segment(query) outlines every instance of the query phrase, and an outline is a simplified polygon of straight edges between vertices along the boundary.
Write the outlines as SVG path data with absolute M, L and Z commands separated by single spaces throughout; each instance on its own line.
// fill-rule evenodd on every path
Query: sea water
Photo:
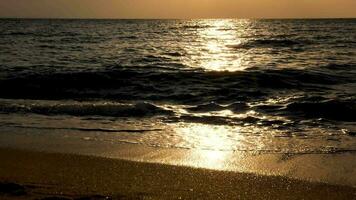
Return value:
M 104 20 L 2 19 L 0 25 L 0 118 L 1 146 L 17 147 L 24 145 L 34 146 L 52 144 L 57 150 L 72 145 L 71 141 L 78 140 L 83 144 L 102 143 L 106 145 L 132 144 L 136 147 L 149 147 L 163 150 L 168 149 L 209 150 L 219 152 L 244 152 L 282 154 L 337 154 L 356 151 L 356 19 L 296 20 L 240 20 L 236 19 L 202 20 Z M 14 137 L 27 136 L 25 141 Z

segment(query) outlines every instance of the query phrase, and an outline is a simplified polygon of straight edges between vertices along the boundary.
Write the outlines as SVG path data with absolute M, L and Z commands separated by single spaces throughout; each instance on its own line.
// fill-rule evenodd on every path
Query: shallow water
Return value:
M 154 148 L 211 150 L 225 152 L 285 153 L 292 154 L 330 154 L 356 151 L 356 20 L 331 20 L 0 20 L 0 128 L 2 134 L 24 132 L 29 135 L 44 134 L 50 131 L 68 139 L 80 137 L 84 143 L 105 141 L 116 144 L 127 143 Z

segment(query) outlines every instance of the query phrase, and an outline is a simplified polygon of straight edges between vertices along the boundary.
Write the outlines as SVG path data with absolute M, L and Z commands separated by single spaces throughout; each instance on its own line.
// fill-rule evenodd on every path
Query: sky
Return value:
M 33 18 L 345 18 L 356 18 L 356 0 L 0 0 L 0 17 Z

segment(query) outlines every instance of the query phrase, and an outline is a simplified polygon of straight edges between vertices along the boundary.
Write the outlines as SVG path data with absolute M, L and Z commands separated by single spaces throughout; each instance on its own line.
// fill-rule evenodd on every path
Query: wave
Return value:
M 356 99 L 352 98 L 342 99 L 330 99 L 320 96 L 313 96 L 311 97 L 305 97 L 293 99 L 283 103 L 275 103 L 251 105 L 245 102 L 238 102 L 226 105 L 217 104 L 215 102 L 188 107 L 186 110 L 194 115 L 189 116 L 183 116 L 182 118 L 194 121 L 205 121 L 221 123 L 234 123 L 238 122 L 253 123 L 259 122 L 261 124 L 268 124 L 266 125 L 276 124 L 280 125 L 280 123 L 286 125 L 286 121 L 274 120 L 267 120 L 253 116 L 245 115 L 250 111 L 255 111 L 266 116 L 283 116 L 294 121 L 296 119 L 311 119 L 324 122 L 332 120 L 334 121 L 355 122 L 356 120 Z M 245 114 L 244 117 L 232 117 L 210 116 L 208 115 L 200 116 L 193 113 L 211 113 L 225 110 L 230 111 L 236 116 L 236 114 Z
M 140 102 L 134 104 L 96 101 L 46 101 L 38 100 L 34 101 L 28 100 L 0 100 L 0 113 L 6 114 L 11 113 L 15 113 L 26 114 L 30 113 L 50 116 L 55 115 L 85 116 L 90 117 L 96 116 L 101 117 L 150 117 L 161 116 L 165 119 L 171 122 L 181 122 L 179 121 L 198 123 L 219 125 L 254 124 L 284 128 L 288 129 L 289 125 L 296 126 L 292 121 L 306 119 L 312 119 L 311 123 L 317 122 L 320 123 L 335 121 L 356 122 L 356 99 L 352 98 L 344 99 L 335 99 L 331 100 L 321 96 L 315 96 L 311 97 L 303 97 L 289 100 L 284 103 L 262 104 L 253 105 L 247 102 L 240 101 L 229 104 L 220 104 L 213 102 L 205 104 L 200 104 L 192 106 L 183 106 L 184 111 L 172 107 L 167 104 L 167 106 L 158 106 L 152 103 Z M 232 114 L 225 115 L 224 112 L 220 113 L 219 111 L 227 111 Z M 303 122 L 304 125 L 310 122 Z
M 332 70 L 346 70 L 344 71 L 356 70 L 356 63 L 342 63 L 344 64 L 338 63 L 330 63 L 324 66 L 321 67 L 327 69 Z
M 131 35 L 127 36 L 119 36 L 118 39 L 139 39 L 139 37 L 134 35 Z
M 2 36 L 23 36 L 34 35 L 33 33 L 25 32 L 4 32 L 0 34 Z
M 96 132 L 115 133 L 139 133 L 154 132 L 158 132 L 164 130 L 162 129 L 113 129 L 95 128 L 91 128 L 71 127 L 53 127 L 33 126 L 29 126 L 15 125 L 17 124 L 11 125 L 12 124 L 8 125 L 5 126 L 9 127 L 19 128 L 28 129 L 34 129 L 53 130 L 70 130 L 75 131 L 92 132 Z
M 246 42 L 240 43 L 242 44 L 231 45 L 227 45 L 227 47 L 235 49 L 241 49 L 260 48 L 276 48 L 281 47 L 279 48 L 288 47 L 292 47 L 304 45 L 309 44 L 307 41 L 302 41 L 283 39 L 258 39 L 256 40 L 250 40 Z
M 178 52 L 169 52 L 164 54 L 170 56 L 175 57 L 181 57 L 185 55 L 184 53 Z
M 285 110 L 286 111 L 294 115 L 301 115 L 305 117 L 312 118 L 323 118 L 332 120 L 343 121 L 356 122 L 356 99 L 342 100 L 335 99 L 333 100 L 320 101 L 312 102 L 296 102 L 289 104 Z
M 220 116 L 200 116 L 188 115 L 184 115 L 179 117 L 180 118 L 174 117 L 170 118 L 170 121 L 180 121 L 192 123 L 210 124 L 213 125 L 237 125 L 256 124 L 257 122 L 261 125 L 264 125 L 269 126 L 277 124 L 281 124 L 281 122 L 277 120 L 266 120 L 256 117 L 250 116 L 246 116 L 237 118 L 233 118 Z
M 1 36 L 27 36 L 44 37 L 52 38 L 55 37 L 72 37 L 79 36 L 82 34 L 72 31 L 67 31 L 49 32 L 38 32 L 34 31 L 30 30 L 32 31 L 6 31 L 2 33 L 0 33 Z
M 209 111 L 226 110 L 231 109 L 233 112 L 238 113 L 244 112 L 247 110 L 236 110 L 241 107 L 244 103 L 239 102 L 224 106 L 214 103 L 203 105 L 199 105 L 185 108 L 189 113 L 182 113 L 178 110 L 170 109 L 157 106 L 151 103 L 142 102 L 134 104 L 127 104 L 108 102 L 72 102 L 50 101 L 37 101 L 17 100 L 3 100 L 0 101 L 0 113 L 5 114 L 11 113 L 24 114 L 37 114 L 51 116 L 64 115 L 84 117 L 88 117 L 87 120 L 97 117 L 100 119 L 102 117 L 132 117 L 136 118 L 162 116 L 165 119 L 170 122 L 185 122 L 220 125 L 254 123 L 259 122 L 263 124 L 270 123 L 274 124 L 273 120 L 266 120 L 251 116 L 248 115 L 239 117 L 219 116 L 209 115 Z M 127 130 L 105 129 L 75 128 L 72 127 L 68 128 L 55 128 L 58 129 L 62 129 L 97 132 L 148 132 L 153 130 Z M 7 124 L 5 125 L 20 128 L 45 129 L 54 129 L 50 127 L 25 127 L 14 124 Z M 198 112 L 203 113 L 207 113 L 207 115 L 200 116 L 194 114 Z
M 121 117 L 143 117 L 157 115 L 169 115 L 173 112 L 159 107 L 153 104 L 147 103 L 128 104 L 106 103 L 75 103 L 41 104 L 10 104 L 7 102 L 0 104 L 0 112 L 5 113 L 32 113 L 46 115 L 61 115 L 84 116 L 98 116 Z
M 186 29 L 203 29 L 210 28 L 213 26 L 209 25 L 185 25 L 179 28 Z
M 343 73 L 328 73 L 319 71 L 307 70 L 286 69 L 276 70 L 249 70 L 241 72 L 216 72 L 194 71 L 177 71 L 175 70 L 167 71 L 144 69 L 124 69 L 120 68 L 103 71 L 95 71 L 26 75 L 0 80 L 0 98 L 31 99 L 103 99 L 126 100 L 154 100 L 184 102 L 190 102 L 194 103 L 199 102 L 226 101 L 230 102 L 243 101 L 250 99 L 264 98 L 269 95 L 285 90 L 304 91 L 325 91 L 330 89 L 333 85 L 356 82 L 353 77 Z
M 194 106 L 187 108 L 188 111 L 193 112 L 201 113 L 202 112 L 210 112 L 215 111 L 230 110 L 236 113 L 243 112 L 247 111 L 250 107 L 246 102 L 239 102 L 233 103 L 229 105 L 221 105 L 214 102 L 211 102 L 211 103 Z
M 226 109 L 226 107 L 213 102 L 212 103 L 199 105 L 192 107 L 187 108 L 187 110 L 194 112 L 205 112 L 214 111 L 218 111 Z

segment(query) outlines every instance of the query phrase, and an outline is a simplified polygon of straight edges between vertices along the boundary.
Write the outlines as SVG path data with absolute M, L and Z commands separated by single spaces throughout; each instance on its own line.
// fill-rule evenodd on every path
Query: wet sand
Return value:
M 59 197 L 65 199 L 356 199 L 356 189 L 351 187 L 331 185 L 320 183 L 295 180 L 282 177 L 270 176 L 261 176 L 250 174 L 209 170 L 167 165 L 135 162 L 88 156 L 82 156 L 70 154 L 44 153 L 20 150 L 0 149 L 0 199 L 42 199 L 50 197 Z

